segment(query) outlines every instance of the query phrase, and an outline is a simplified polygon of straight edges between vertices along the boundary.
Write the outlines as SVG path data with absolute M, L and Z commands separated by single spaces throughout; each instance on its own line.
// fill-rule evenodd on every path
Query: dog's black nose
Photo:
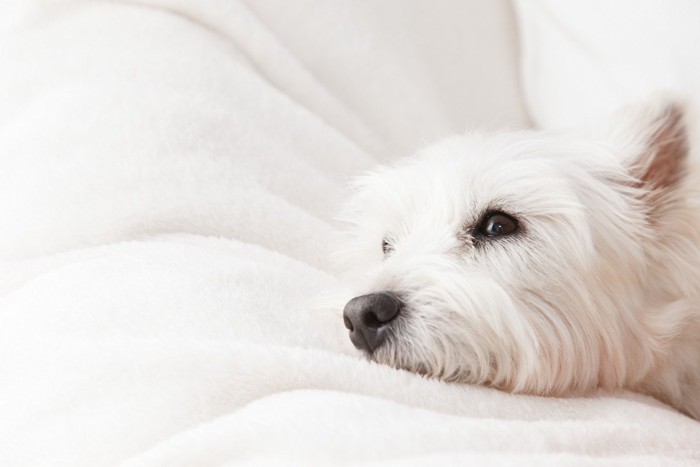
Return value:
M 343 312 L 345 326 L 349 329 L 350 339 L 356 348 L 371 353 L 382 344 L 386 336 L 386 332 L 392 321 L 400 314 L 401 302 L 394 294 L 388 292 L 371 294 L 357 297 L 349 301 L 345 307 Z

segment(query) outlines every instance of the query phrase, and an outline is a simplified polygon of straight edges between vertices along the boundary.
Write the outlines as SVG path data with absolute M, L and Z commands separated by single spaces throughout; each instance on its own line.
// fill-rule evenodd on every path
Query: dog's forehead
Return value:
M 607 214 L 591 207 L 599 206 L 601 197 L 612 199 L 616 197 L 614 185 L 606 181 L 609 176 L 620 169 L 620 165 L 598 149 L 597 143 L 561 137 L 547 138 L 538 133 L 500 136 L 499 137 L 475 135 L 452 137 L 426 149 L 414 157 L 403 160 L 392 167 L 378 170 L 362 182 L 355 204 L 364 214 L 366 225 L 373 225 L 379 230 L 401 236 L 416 235 L 425 230 L 434 235 L 458 231 L 465 226 L 476 225 L 487 211 L 496 210 L 505 212 L 528 224 L 544 225 L 554 221 L 569 225 L 580 224 Z
M 562 191 L 567 183 L 566 170 L 566 161 L 536 146 L 538 142 L 525 138 L 488 138 L 461 136 L 447 139 L 421 152 L 418 156 L 397 167 L 389 176 L 387 183 L 394 191 L 395 199 L 406 200 L 411 198 L 413 206 L 424 204 L 432 207 L 436 203 L 461 202 L 476 209 L 507 204 L 521 204 L 534 195 L 538 200 L 543 192 L 557 193 Z

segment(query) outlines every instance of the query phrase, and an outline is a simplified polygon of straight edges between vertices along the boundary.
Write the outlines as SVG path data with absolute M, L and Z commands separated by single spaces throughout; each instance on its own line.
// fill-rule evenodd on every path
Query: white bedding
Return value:
M 510 6 L 504 2 L 404 2 L 400 0 L 327 2 L 323 0 L 242 2 L 225 0 L 110 2 L 17 0 L 0 5 L 0 399 L 0 466 L 318 465 L 408 465 L 697 465 L 700 461 L 700 425 L 649 398 L 621 392 L 576 399 L 550 399 L 511 395 L 484 388 L 445 384 L 363 361 L 351 346 L 340 316 L 342 304 L 323 300 L 326 291 L 350 297 L 330 265 L 335 211 L 344 197 L 347 179 L 381 161 L 409 152 L 432 139 L 476 125 L 494 128 L 526 126 L 527 120 L 518 95 Z

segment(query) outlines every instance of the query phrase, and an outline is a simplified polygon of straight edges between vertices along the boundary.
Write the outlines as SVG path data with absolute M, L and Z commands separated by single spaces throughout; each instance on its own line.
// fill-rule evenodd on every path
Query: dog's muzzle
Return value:
M 387 331 L 396 317 L 401 313 L 401 302 L 393 293 L 384 292 L 360 296 L 349 301 L 345 307 L 343 314 L 345 326 L 349 331 L 350 339 L 355 347 L 370 354 L 374 352 L 385 340 Z

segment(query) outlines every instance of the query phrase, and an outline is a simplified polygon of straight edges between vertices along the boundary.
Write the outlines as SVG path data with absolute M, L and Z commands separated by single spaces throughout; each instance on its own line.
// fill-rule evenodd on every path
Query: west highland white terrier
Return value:
M 358 296 L 345 305 L 344 320 L 353 344 L 375 361 L 449 381 L 482 384 L 514 392 L 544 395 L 580 395 L 597 388 L 624 388 L 653 396 L 700 420 L 700 177 L 690 153 L 687 119 L 682 104 L 665 101 L 625 109 L 604 127 L 555 132 L 479 133 L 451 137 L 391 167 L 381 168 L 359 180 L 344 217 L 350 224 L 342 256 L 352 275 Z

